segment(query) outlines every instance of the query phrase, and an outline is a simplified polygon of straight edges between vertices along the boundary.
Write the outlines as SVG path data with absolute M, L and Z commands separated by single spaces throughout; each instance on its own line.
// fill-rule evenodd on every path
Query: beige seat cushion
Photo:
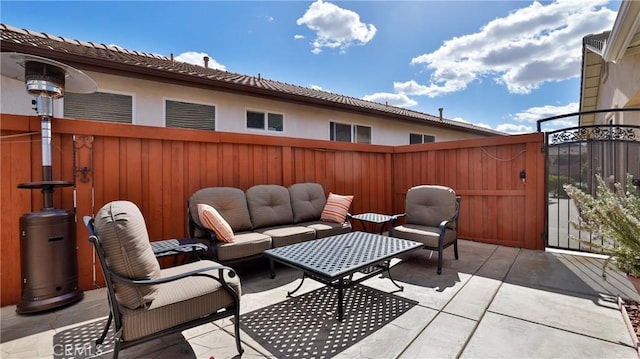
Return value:
M 286 187 L 278 185 L 257 185 L 250 188 L 246 191 L 247 202 L 254 229 L 259 228 L 275 226 L 286 224 L 292 224 L 294 221 L 289 192 Z
M 156 279 L 160 277 L 160 266 L 154 254 L 150 244 L 145 222 L 142 214 L 139 209 L 134 203 L 127 201 L 113 201 L 103 206 L 98 212 L 94 220 L 94 225 L 96 234 L 105 254 L 106 260 L 110 269 L 120 275 L 132 279 Z M 141 286 L 134 286 L 119 282 L 115 282 L 115 294 L 118 302 L 129 309 L 134 309 L 147 306 L 155 299 L 159 289 L 157 285 Z
M 251 256 L 261 254 L 264 250 L 272 248 L 272 238 L 264 234 L 253 232 L 244 232 L 234 234 L 234 242 L 230 243 L 216 243 L 217 257 L 220 261 L 227 261 Z
M 321 184 L 307 182 L 309 183 L 299 183 L 291 185 L 288 189 L 290 196 L 291 204 L 293 212 L 294 223 L 319 220 L 323 209 L 326 203 L 326 196 L 323 188 Z
M 318 221 L 309 222 L 299 223 L 299 225 L 311 228 L 315 230 L 316 234 L 316 238 L 322 238 L 335 235 L 347 233 L 352 231 L 352 225 L 348 222 L 338 223 L 330 222 Z
M 193 276 L 160 285 L 156 298 L 148 308 L 141 308 L 134 310 L 122 308 L 123 331 L 122 335 L 124 340 L 132 340 L 187 322 L 228 307 L 234 303 L 231 295 L 223 289 L 221 284 L 212 278 Z M 168 268 L 161 271 L 161 277 L 166 277 L 193 270 L 219 265 L 215 262 L 202 260 L 175 267 Z M 228 271 L 225 271 L 225 279 L 237 293 L 241 296 L 241 288 L 240 281 L 237 275 L 232 278 L 228 277 Z M 218 270 L 213 270 L 205 273 L 218 277 Z
M 456 194 L 451 188 L 442 186 L 432 185 L 422 185 L 410 188 L 406 194 L 405 209 L 406 214 L 405 223 L 425 226 L 438 227 L 442 221 L 449 220 L 454 216 L 456 209 Z
M 303 226 L 287 225 L 289 226 L 271 227 L 260 229 L 257 231 L 272 238 L 272 247 L 274 248 L 302 242 L 316 239 L 315 229 Z
M 412 224 L 407 224 L 394 227 L 393 233 L 393 237 L 421 242 L 430 248 L 438 249 L 439 234 L 440 232 L 439 227 L 424 226 Z M 443 245 L 451 243 L 456 239 L 456 229 L 447 229 L 445 233 L 444 241 Z

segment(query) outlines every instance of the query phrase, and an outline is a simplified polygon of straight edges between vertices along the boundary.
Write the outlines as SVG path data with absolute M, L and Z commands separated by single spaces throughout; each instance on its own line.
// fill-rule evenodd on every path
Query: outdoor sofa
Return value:
M 217 262 L 226 263 L 237 262 L 259 257 L 268 249 L 349 232 L 352 230 L 348 210 L 353 197 L 338 195 L 331 193 L 327 196 L 321 183 L 296 183 L 288 187 L 270 184 L 256 185 L 245 191 L 232 187 L 209 187 L 198 190 L 187 200 L 188 214 L 188 230 L 190 238 L 199 239 L 209 245 L 209 256 Z

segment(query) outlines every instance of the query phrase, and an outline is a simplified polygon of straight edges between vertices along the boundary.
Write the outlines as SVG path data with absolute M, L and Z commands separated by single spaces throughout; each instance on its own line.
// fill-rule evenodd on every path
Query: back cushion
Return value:
M 134 203 L 127 201 L 115 201 L 106 204 L 97 213 L 94 222 L 94 228 L 100 244 L 105 254 L 108 267 L 117 274 L 132 279 L 160 279 L 160 267 L 151 247 L 144 219 L 139 209 Z M 115 282 L 115 292 L 117 301 L 121 304 L 130 309 L 145 307 L 154 300 L 159 289 L 158 285 L 136 286 Z
M 224 219 L 229 225 L 234 232 L 239 232 L 252 230 L 253 226 L 250 217 L 245 194 L 241 189 L 230 187 L 211 187 L 201 189 L 195 192 L 189 200 L 190 213 L 193 221 L 198 225 L 204 227 L 199 218 L 197 204 L 206 204 L 214 208 Z
M 442 186 L 432 185 L 420 185 L 412 188 L 408 190 L 406 198 L 406 223 L 428 226 L 439 226 L 442 221 L 451 219 L 455 213 L 456 207 L 456 195 L 452 188 Z
M 293 218 L 295 223 L 318 220 L 326 203 L 326 197 L 322 185 L 317 183 L 299 183 L 291 185 L 288 189 L 289 191 L 293 214 Z
M 248 189 L 246 192 L 247 201 L 252 222 L 255 228 L 274 226 L 293 223 L 293 215 L 288 188 L 277 185 L 257 185 Z

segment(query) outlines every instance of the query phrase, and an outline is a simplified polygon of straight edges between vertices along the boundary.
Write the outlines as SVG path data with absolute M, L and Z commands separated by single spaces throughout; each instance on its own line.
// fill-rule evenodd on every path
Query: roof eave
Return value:
M 640 1 L 623 1 L 621 5 L 613 27 L 603 53 L 603 59 L 608 62 L 616 62 L 624 57 L 633 37 L 640 28 Z
M 302 95 L 279 92 L 271 89 L 224 81 L 203 76 L 195 76 L 185 73 L 135 65 L 79 55 L 50 49 L 46 49 L 8 41 L 2 41 L 2 51 L 9 51 L 22 52 L 45 57 L 87 70 L 98 72 L 128 76 L 134 74 L 139 78 L 156 81 L 160 78 L 173 82 L 189 86 L 196 85 L 203 88 L 225 91 L 271 99 L 278 98 L 286 101 L 332 109 L 339 109 L 353 113 L 367 115 L 385 119 L 393 118 L 399 120 L 430 125 L 436 127 L 444 128 L 483 136 L 492 135 L 498 136 L 502 134 L 461 126 L 457 126 L 435 121 L 430 121 L 400 114 L 382 113 L 375 109 L 370 109 L 339 102 L 334 102 Z

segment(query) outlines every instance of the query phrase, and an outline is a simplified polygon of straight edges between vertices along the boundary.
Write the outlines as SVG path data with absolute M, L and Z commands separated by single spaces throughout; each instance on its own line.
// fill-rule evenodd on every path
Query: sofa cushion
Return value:
M 234 303 L 231 294 L 222 288 L 221 284 L 214 279 L 201 276 L 193 276 L 159 285 L 158 295 L 148 308 L 135 310 L 122 309 L 123 332 L 121 337 L 125 340 L 133 340 L 184 323 L 188 322 L 230 306 Z M 191 270 L 197 270 L 220 264 L 206 260 L 202 260 L 175 267 L 161 270 L 161 277 L 167 277 Z M 229 277 L 225 270 L 225 279 L 240 297 L 241 291 L 239 276 Z M 204 272 L 216 277 L 219 273 L 218 269 Z
M 308 221 L 314 221 L 319 219 L 326 202 L 326 196 L 322 185 L 318 183 L 297 183 L 288 187 L 292 207 L 294 223 L 298 223 Z
M 138 207 L 134 203 L 127 201 L 113 201 L 103 206 L 98 212 L 94 220 L 95 231 L 105 255 L 109 268 L 117 274 L 132 279 L 158 279 L 160 275 L 160 266 L 153 252 L 149 239 L 144 218 Z M 119 282 L 114 282 L 117 302 L 130 309 L 135 309 L 148 306 L 155 299 L 159 289 L 159 285 L 135 286 Z
M 352 226 L 348 221 L 340 223 L 329 222 L 323 221 L 315 221 L 309 222 L 299 223 L 299 225 L 314 229 L 316 233 L 316 239 L 322 238 L 335 235 L 347 233 L 352 231 Z
M 442 221 L 449 220 L 455 215 L 456 207 L 456 195 L 453 189 L 444 186 L 432 185 L 421 185 L 410 188 L 407 192 L 405 203 L 405 213 L 406 211 L 405 223 L 426 226 L 438 227 Z
M 239 232 L 248 231 L 253 228 L 248 209 L 245 193 L 241 189 L 230 187 L 210 187 L 198 190 L 190 197 L 189 202 L 190 211 L 192 219 L 197 225 L 203 227 L 198 217 L 197 204 L 201 203 L 209 205 L 216 209 L 230 226 L 233 232 Z M 206 237 L 205 233 L 196 233 L 196 238 Z
M 223 242 L 230 243 L 234 241 L 234 234 L 230 226 L 222 216 L 212 207 L 206 204 L 198 203 L 197 206 L 199 219 L 203 226 L 215 232 L 216 238 Z
M 406 224 L 394 227 L 393 236 L 397 238 L 405 239 L 423 243 L 426 246 L 433 249 L 437 249 L 439 246 L 439 238 L 440 232 L 439 227 L 429 226 L 424 226 L 412 224 Z M 443 244 L 444 245 L 451 243 L 457 238 L 456 233 L 456 229 L 446 229 Z
M 259 228 L 293 223 L 293 215 L 289 193 L 286 187 L 275 185 L 257 185 L 250 188 L 246 191 L 246 195 L 251 221 L 255 228 Z
M 284 226 L 263 228 L 258 230 L 261 233 L 270 237 L 272 241 L 272 247 L 274 248 L 302 242 L 316 239 L 315 230 L 309 227 L 290 225 Z
M 216 243 L 217 258 L 221 261 L 229 261 L 261 254 L 263 251 L 272 247 L 272 239 L 267 235 L 254 232 L 244 232 L 240 233 L 235 233 L 234 243 Z
M 320 219 L 323 221 L 339 223 L 343 223 L 346 219 L 353 197 L 352 195 L 339 195 L 332 193 L 330 193 L 322 212 Z

